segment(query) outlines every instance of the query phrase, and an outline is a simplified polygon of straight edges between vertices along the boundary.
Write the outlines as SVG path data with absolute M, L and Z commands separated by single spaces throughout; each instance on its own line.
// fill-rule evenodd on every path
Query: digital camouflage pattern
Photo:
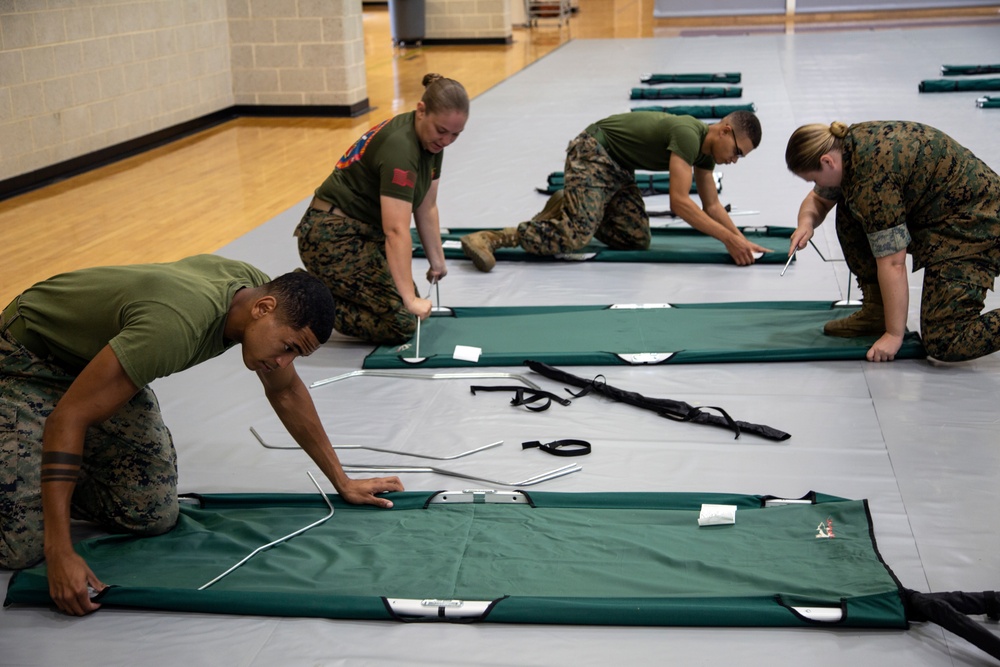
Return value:
M 876 256 L 886 256 L 904 249 L 912 255 L 914 270 L 925 268 L 921 310 L 921 336 L 929 356 L 950 362 L 971 359 L 1000 350 L 1000 310 L 981 315 L 986 294 L 1000 271 L 1000 177 L 972 153 L 943 132 L 919 123 L 886 121 L 862 123 L 850 126 L 843 148 L 843 177 L 840 189 L 815 188 L 819 196 L 838 202 L 836 218 L 837 232 L 848 266 L 862 284 L 878 285 Z
M 152 535 L 164 533 L 175 525 L 178 513 L 176 456 L 171 436 L 162 420 L 155 394 L 146 386 L 108 421 L 87 430 L 82 469 L 72 499 L 73 516 L 93 521 L 110 531 Z M 29 566 L 43 558 L 43 521 L 40 476 L 44 422 L 76 377 L 53 361 L 39 358 L 21 346 L 0 322 L 0 503 L 0 567 L 15 569 Z
M 583 132 L 569 143 L 565 167 L 565 183 L 561 208 L 547 206 L 545 213 L 556 213 L 550 217 L 538 216 L 517 226 L 521 248 L 530 253 L 540 255 L 552 255 L 577 251 L 595 237 L 613 249 L 626 250 L 647 250 L 650 243 L 649 222 L 644 203 L 633 173 L 620 167 L 590 134 Z
M 394 345 L 408 341 L 416 331 L 416 316 L 407 311 L 392 279 L 385 253 L 385 237 L 381 225 L 370 224 L 353 218 L 309 208 L 295 230 L 300 257 L 307 271 L 321 280 L 330 290 L 335 300 L 334 328 L 340 333 L 382 345 Z

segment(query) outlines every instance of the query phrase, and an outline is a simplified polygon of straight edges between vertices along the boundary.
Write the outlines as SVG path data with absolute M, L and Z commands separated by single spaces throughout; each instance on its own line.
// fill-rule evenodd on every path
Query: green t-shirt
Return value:
M 851 125 L 843 145 L 843 176 L 840 188 L 815 188 L 817 195 L 848 207 L 850 214 L 862 223 L 875 257 L 884 257 L 905 249 L 913 255 L 913 270 L 941 261 L 982 253 L 1000 245 L 1000 177 L 970 151 L 946 134 L 930 126 L 908 121 L 875 121 Z
M 352 218 L 381 225 L 381 213 L 380 196 L 384 195 L 412 203 L 414 209 L 420 206 L 433 181 L 440 177 L 443 151 L 434 154 L 422 148 L 414 126 L 416 111 L 399 115 L 370 129 L 341 157 L 332 173 L 315 191 L 316 196 L 337 206 Z
M 690 116 L 679 116 L 649 110 L 612 115 L 591 125 L 586 131 L 593 135 L 619 165 L 628 170 L 669 171 L 670 158 L 673 152 L 695 167 L 711 170 L 716 166 L 713 157 L 700 152 L 708 131 L 708 125 Z
M 224 325 L 233 296 L 240 288 L 261 286 L 269 280 L 268 276 L 248 264 L 212 255 L 199 255 L 171 263 L 89 268 L 57 275 L 31 287 L 20 296 L 19 311 L 34 349 L 43 345 L 53 357 L 72 369 L 82 370 L 105 345 L 110 345 L 129 378 L 140 388 L 153 380 L 190 367 L 219 355 L 235 343 L 223 339 Z

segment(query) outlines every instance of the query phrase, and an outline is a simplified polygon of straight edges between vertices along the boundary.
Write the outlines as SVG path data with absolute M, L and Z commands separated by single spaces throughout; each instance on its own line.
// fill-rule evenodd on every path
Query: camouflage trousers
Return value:
M 416 317 L 407 311 L 390 273 L 385 253 L 385 240 L 380 228 L 365 222 L 330 212 L 309 208 L 295 230 L 300 257 L 307 271 L 321 280 L 330 290 L 335 300 L 334 328 L 340 333 L 379 344 L 393 345 L 408 341 L 416 331 Z
M 552 255 L 577 251 L 595 238 L 614 249 L 627 250 L 643 250 L 648 248 L 650 243 L 649 219 L 633 172 L 625 169 L 615 162 L 593 136 L 584 132 L 572 140 L 568 146 L 564 174 L 565 180 L 562 209 L 550 217 L 523 222 L 518 227 L 521 247 L 530 254 Z
M 929 356 L 944 361 L 964 361 L 974 359 L 1000 350 L 1000 309 L 982 313 L 987 291 L 993 287 L 996 276 L 1000 273 L 1000 247 L 995 247 L 991 252 L 937 262 L 925 268 L 922 290 L 920 331 L 923 344 Z M 862 285 L 878 285 L 877 265 L 867 237 L 860 223 L 838 205 L 836 219 L 837 233 L 848 267 Z
M 87 430 L 81 471 L 72 499 L 72 517 L 93 521 L 109 531 L 151 535 L 163 533 L 174 527 L 178 516 L 176 455 L 170 433 L 162 421 L 156 397 L 147 386 L 109 420 Z M 40 477 L 44 423 L 76 376 L 49 360 L 41 359 L 22 347 L 7 331 L 0 320 L 0 567 L 15 569 L 27 567 L 43 558 L 43 517 Z

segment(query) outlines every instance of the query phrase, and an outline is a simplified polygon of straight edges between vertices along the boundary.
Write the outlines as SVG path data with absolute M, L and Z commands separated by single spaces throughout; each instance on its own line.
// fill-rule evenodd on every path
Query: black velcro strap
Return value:
M 512 406 L 523 406 L 532 411 L 540 412 L 548 409 L 553 401 L 565 406 L 571 405 L 571 401 L 546 391 L 516 385 L 514 386 L 470 386 L 473 395 L 478 391 L 513 391 L 515 395 L 510 402 Z M 531 405 L 544 400 L 543 405 Z
M 557 456 L 569 457 L 586 455 L 591 453 L 591 444 L 586 441 L 578 439 L 563 439 L 543 444 L 539 441 L 522 442 L 522 449 L 537 448 L 550 454 Z

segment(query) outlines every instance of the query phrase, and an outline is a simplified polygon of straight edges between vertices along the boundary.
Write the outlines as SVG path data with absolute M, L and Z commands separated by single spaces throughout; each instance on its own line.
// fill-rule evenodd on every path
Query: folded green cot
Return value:
M 450 308 L 451 316 L 436 316 L 423 321 L 421 336 L 401 345 L 376 347 L 362 362 L 365 369 L 394 369 L 414 366 L 439 367 L 516 366 L 529 359 L 552 365 L 616 365 L 823 360 L 862 360 L 877 337 L 840 338 L 823 335 L 825 322 L 854 313 L 859 307 L 840 307 L 828 301 L 757 302 L 674 304 L 631 304 L 574 306 L 490 307 Z M 916 333 L 908 332 L 896 359 L 924 357 L 924 351 Z
M 980 108 L 1000 108 L 1000 97 L 987 95 L 981 98 L 977 99 L 977 106 Z
M 738 86 L 688 86 L 684 87 L 642 88 L 631 88 L 630 99 L 638 100 L 705 98 L 729 98 L 742 96 L 742 88 Z
M 393 510 L 347 505 L 337 496 L 282 494 L 196 496 L 195 504 L 183 503 L 176 528 L 157 537 L 114 536 L 94 538 L 75 547 L 107 587 L 96 598 L 103 606 L 200 613 L 383 620 L 656 626 L 706 626 L 907 629 L 910 621 L 933 620 L 1000 658 L 1000 640 L 964 615 L 984 612 L 996 619 L 998 604 L 996 592 L 924 594 L 904 588 L 880 556 L 868 503 L 812 492 L 799 499 L 724 493 L 567 493 L 471 490 L 393 493 Z M 50 605 L 45 565 L 14 573 L 4 605 Z
M 715 119 L 720 119 L 736 111 L 756 112 L 756 107 L 754 103 L 734 105 L 688 105 L 666 106 L 650 106 L 634 107 L 629 111 L 653 111 L 667 113 L 674 115 L 688 115 L 696 118 Z
M 948 79 L 926 80 L 922 81 L 919 85 L 919 91 L 923 93 L 948 92 L 977 91 L 1000 91 L 1000 78 L 990 78 L 988 79 Z
M 498 248 L 493 252 L 497 261 L 580 261 L 658 263 L 700 263 L 733 264 L 732 258 L 720 242 L 696 230 L 687 227 L 683 228 L 651 228 L 651 244 L 648 250 L 614 250 L 594 238 L 577 252 L 552 256 L 533 255 L 520 248 Z M 740 228 L 747 239 L 772 251 L 761 256 L 756 262 L 762 264 L 781 264 L 787 261 L 787 253 L 794 228 L 765 226 L 749 227 Z M 482 230 L 481 228 L 447 228 L 441 234 L 443 251 L 447 259 L 468 259 L 463 253 L 461 247 L 461 237 Z M 425 257 L 426 253 L 416 230 L 411 228 L 414 257 Z
M 640 82 L 652 85 L 670 83 L 740 83 L 741 79 L 741 72 L 725 72 L 723 73 L 649 73 L 640 75 Z
M 649 196 L 669 194 L 670 188 L 670 172 L 651 172 L 643 173 L 634 173 L 635 182 L 643 196 Z M 543 188 L 535 188 L 540 194 L 552 194 L 565 188 L 565 173 L 561 171 L 553 171 L 547 177 L 547 185 Z M 714 172 L 713 176 L 717 192 L 722 193 L 722 172 Z M 697 188 L 693 180 L 689 192 L 697 195 Z
M 1000 73 L 1000 64 L 985 65 L 941 65 L 941 71 L 942 75 L 949 76 L 960 76 L 986 74 Z

